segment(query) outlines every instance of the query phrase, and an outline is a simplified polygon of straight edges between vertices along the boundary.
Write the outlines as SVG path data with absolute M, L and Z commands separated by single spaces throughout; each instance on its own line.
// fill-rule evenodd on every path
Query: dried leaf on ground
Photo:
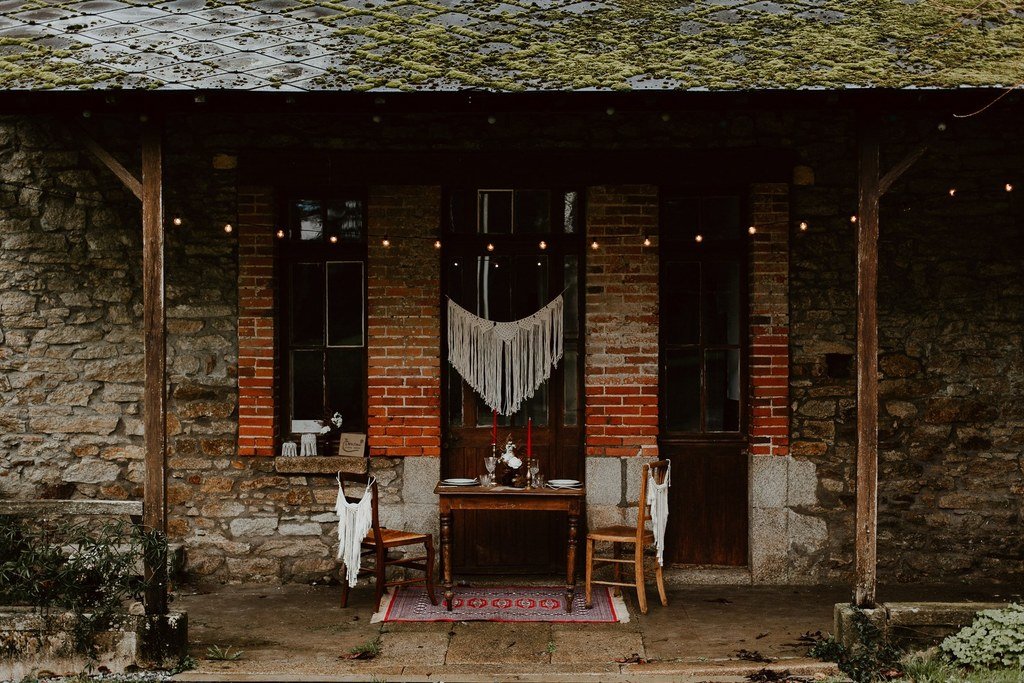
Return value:
M 772 658 L 768 657 L 756 650 L 752 651 L 744 649 L 740 649 L 735 652 L 735 656 L 740 660 L 764 663 L 771 663 L 774 661 Z
M 649 663 L 647 659 L 642 657 L 637 653 L 633 653 L 626 657 L 622 657 L 612 660 L 617 663 L 640 664 L 644 664 Z

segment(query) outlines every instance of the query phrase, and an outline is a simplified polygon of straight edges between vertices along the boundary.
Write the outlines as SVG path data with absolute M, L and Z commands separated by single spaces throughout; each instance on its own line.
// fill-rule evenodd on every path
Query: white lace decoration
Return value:
M 668 463 L 663 482 L 659 485 L 655 480 L 652 469 L 648 471 L 647 496 L 650 511 L 651 521 L 658 564 L 663 567 L 664 541 L 669 512 L 668 503 L 668 491 L 670 484 L 671 463 Z
M 372 486 L 375 478 L 370 477 L 361 499 L 355 503 L 351 503 L 346 500 L 343 486 L 340 478 L 336 477 L 339 487 L 335 510 L 339 520 L 338 533 L 339 545 L 337 558 L 344 563 L 349 587 L 356 587 L 360 567 L 362 543 L 372 524 Z
M 523 319 L 507 322 L 494 322 L 475 315 L 448 299 L 448 358 L 450 363 L 481 398 L 488 407 L 503 415 L 510 415 L 518 411 L 524 401 L 528 400 L 549 377 L 563 356 L 563 298 L 561 294 L 537 312 Z

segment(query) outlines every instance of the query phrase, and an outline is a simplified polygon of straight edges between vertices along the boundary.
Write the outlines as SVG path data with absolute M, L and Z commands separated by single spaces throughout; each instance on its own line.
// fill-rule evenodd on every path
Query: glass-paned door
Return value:
M 466 309 L 489 320 L 508 321 L 525 318 L 564 292 L 565 352 L 562 360 L 539 390 L 512 416 L 497 416 L 499 450 L 508 436 L 525 449 L 527 422 L 532 419 L 533 454 L 546 478 L 583 478 L 580 426 L 582 405 L 580 361 L 581 321 L 578 290 L 579 272 L 578 240 L 574 234 L 578 211 L 575 192 L 568 202 L 572 210 L 566 210 L 566 193 L 548 190 L 465 190 L 448 192 L 449 229 L 443 254 L 445 294 Z M 553 571 L 564 565 L 565 519 L 557 513 L 519 512 L 509 516 L 491 512 L 464 512 L 456 516 L 453 565 L 462 572 L 525 573 Z M 442 464 L 445 476 L 471 476 L 484 473 L 483 458 L 490 454 L 494 414 L 446 361 L 445 439 Z

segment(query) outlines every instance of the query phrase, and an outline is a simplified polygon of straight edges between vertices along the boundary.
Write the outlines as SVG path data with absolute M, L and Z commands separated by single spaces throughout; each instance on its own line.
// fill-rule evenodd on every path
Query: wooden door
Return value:
M 580 307 L 578 294 L 579 262 L 576 234 L 552 230 L 540 233 L 515 231 L 513 221 L 506 231 L 496 231 L 492 214 L 488 233 L 450 230 L 444 241 L 444 293 L 459 305 L 489 320 L 512 321 L 531 315 L 564 290 L 565 356 L 548 380 L 517 414 L 497 417 L 499 450 L 509 434 L 525 453 L 527 418 L 532 419 L 533 452 L 546 478 L 584 478 L 580 435 L 582 415 Z M 559 571 L 565 563 L 566 516 L 562 513 L 457 511 L 454 521 L 453 568 L 468 573 L 537 573 Z M 443 378 L 446 389 L 445 428 L 442 470 L 445 477 L 466 477 L 484 474 L 483 458 L 491 454 L 493 413 L 445 360 Z M 467 191 L 447 194 L 446 203 L 467 202 L 466 195 L 494 205 L 493 191 Z M 552 197 L 561 196 L 549 191 L 534 191 Z M 551 223 L 562 229 L 552 216 Z
M 672 483 L 666 553 L 673 563 L 746 566 L 748 550 L 748 491 L 746 419 L 747 374 L 746 345 L 747 314 L 746 281 L 747 236 L 739 194 L 697 192 L 662 193 L 660 320 L 660 453 L 672 462 Z

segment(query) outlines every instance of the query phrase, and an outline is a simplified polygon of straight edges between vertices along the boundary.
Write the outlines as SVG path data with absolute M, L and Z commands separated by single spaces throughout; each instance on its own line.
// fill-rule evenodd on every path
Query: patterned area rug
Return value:
M 582 585 L 575 593 L 572 612 L 565 612 L 564 588 L 552 586 L 503 587 L 486 586 L 473 588 L 457 587 L 451 613 L 445 609 L 442 591 L 437 591 L 438 605 L 432 605 L 421 587 L 412 588 L 400 587 L 383 597 L 380 609 L 372 618 L 371 622 L 444 622 L 467 621 L 588 623 L 629 622 L 629 615 L 622 598 L 613 596 L 607 587 L 595 587 L 593 593 L 593 607 L 587 610 Z

